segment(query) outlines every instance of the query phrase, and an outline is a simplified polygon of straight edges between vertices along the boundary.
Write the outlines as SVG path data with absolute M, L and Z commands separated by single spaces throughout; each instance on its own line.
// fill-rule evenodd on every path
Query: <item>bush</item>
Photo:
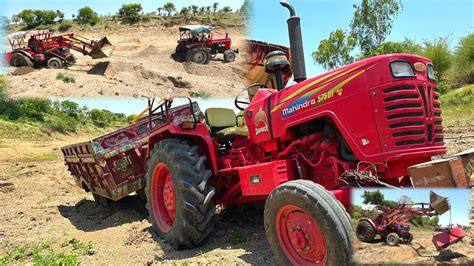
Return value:
M 471 33 L 460 40 L 457 48 L 454 55 L 453 60 L 453 67 L 450 72 L 454 86 L 461 86 L 465 84 L 474 84 L 474 33 Z
M 69 21 L 62 21 L 58 28 L 59 31 L 61 32 L 65 32 L 70 30 L 70 28 L 74 25 Z
M 69 73 L 65 72 L 60 72 L 56 75 L 56 79 L 59 80 L 63 81 L 65 83 L 75 83 L 75 79 L 73 75 Z
M 58 132 L 62 133 L 71 132 L 76 132 L 76 130 L 79 124 L 78 120 L 72 117 L 65 114 L 60 114 L 60 115 L 51 120 L 47 121 L 46 126 L 51 129 Z
M 123 4 L 121 8 L 119 10 L 119 16 L 121 16 L 124 22 L 131 23 L 135 23 L 139 21 L 140 17 L 140 12 L 142 11 L 142 7 L 141 4 L 137 3 L 134 3 L 130 4 Z
M 96 25 L 99 21 L 99 18 L 97 13 L 92 10 L 93 9 L 88 6 L 86 6 L 78 10 L 78 14 L 76 18 L 76 19 L 79 23 L 84 25 L 87 24 L 91 25 L 92 26 Z
M 54 23 L 56 18 L 60 17 L 61 14 L 53 10 L 38 10 L 26 9 L 17 14 L 18 18 L 22 20 L 26 25 L 28 29 L 36 28 L 37 27 L 50 25 Z

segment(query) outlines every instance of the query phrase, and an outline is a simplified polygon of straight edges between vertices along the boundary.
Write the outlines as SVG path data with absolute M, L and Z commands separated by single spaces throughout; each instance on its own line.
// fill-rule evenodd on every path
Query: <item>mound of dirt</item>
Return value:
M 15 75 L 24 75 L 30 73 L 34 71 L 34 68 L 30 67 L 20 67 L 18 68 L 17 68 L 10 74 Z
M 155 46 L 151 45 L 139 52 L 134 55 L 136 57 L 145 57 L 156 56 L 156 55 L 159 51 Z
M 14 184 L 12 182 L 4 181 L 0 180 L 0 192 L 2 193 L 6 193 L 13 192 L 14 190 Z

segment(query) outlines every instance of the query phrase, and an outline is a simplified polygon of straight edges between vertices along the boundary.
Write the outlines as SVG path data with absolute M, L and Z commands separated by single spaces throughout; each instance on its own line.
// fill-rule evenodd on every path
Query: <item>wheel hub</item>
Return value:
M 194 56 L 194 60 L 195 62 L 199 62 L 203 61 L 204 57 L 203 53 L 201 52 L 197 52 Z
M 150 193 L 151 195 L 151 201 L 154 219 L 157 225 L 163 232 L 167 232 L 170 230 L 174 223 L 176 212 L 176 199 L 174 186 L 172 181 L 172 177 L 170 172 L 168 168 L 162 163 L 160 163 L 155 166 L 153 173 L 152 186 Z
M 317 224 L 309 214 L 299 207 L 290 205 L 291 206 L 286 206 L 281 209 L 277 218 L 277 224 L 280 243 L 283 249 L 295 264 L 320 263 L 324 264 L 326 259 L 326 248 L 323 235 Z

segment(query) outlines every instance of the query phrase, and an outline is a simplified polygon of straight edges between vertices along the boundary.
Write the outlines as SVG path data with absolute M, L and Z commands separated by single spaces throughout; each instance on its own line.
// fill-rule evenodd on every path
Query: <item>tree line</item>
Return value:
M 337 29 L 329 34 L 327 38 L 322 40 L 312 54 L 314 61 L 328 70 L 348 64 L 358 60 L 382 54 L 397 53 L 409 53 L 424 56 L 432 60 L 439 83 L 439 87 L 442 93 L 451 90 L 451 88 L 474 83 L 474 34 L 471 33 L 460 39 L 456 48 L 453 52 L 449 47 L 449 40 L 446 36 L 432 40 L 424 40 L 418 43 L 408 38 L 402 41 L 396 42 L 386 41 L 386 37 L 390 34 L 394 21 L 403 8 L 400 0 L 387 0 L 383 1 L 371 0 L 362 0 L 360 4 L 354 4 L 354 14 L 348 30 Z M 360 54 L 354 54 L 357 49 Z
M 173 2 L 167 2 L 162 6 L 158 7 L 155 11 L 144 14 L 142 5 L 138 3 L 123 4 L 113 17 L 117 17 L 127 23 L 135 23 L 141 20 L 149 19 L 148 16 L 153 15 L 161 16 L 163 15 L 170 16 L 174 15 L 189 16 L 189 15 L 196 16 L 208 14 L 226 14 L 234 11 L 228 6 L 223 6 L 221 9 L 219 2 L 214 2 L 212 6 L 201 6 L 193 5 L 182 7 L 179 11 Z M 62 24 L 64 30 L 71 23 L 64 19 L 64 13 L 59 10 L 40 10 L 26 9 L 14 15 L 9 19 L 6 17 L 0 17 L 0 26 L 3 28 L 9 27 L 10 23 L 17 24 L 23 23 L 26 29 L 32 29 L 40 27 L 44 27 L 58 23 Z M 90 7 L 85 6 L 72 15 L 72 20 L 80 24 L 95 26 L 99 21 L 99 14 Z M 241 8 L 235 11 L 247 15 L 250 11 L 250 0 L 245 0 Z
M 127 116 L 121 113 L 114 113 L 110 111 L 101 109 L 89 109 L 85 106 L 81 106 L 77 103 L 69 100 L 59 101 L 55 101 L 48 99 L 37 99 L 33 98 L 27 99 L 14 99 L 6 97 L 5 88 L 5 77 L 0 75 L 0 119 L 10 121 L 24 122 L 25 121 L 38 123 L 47 128 L 61 133 L 74 132 L 81 126 L 93 125 L 99 127 L 105 128 L 115 125 L 124 126 L 130 123 L 135 118 L 135 114 Z

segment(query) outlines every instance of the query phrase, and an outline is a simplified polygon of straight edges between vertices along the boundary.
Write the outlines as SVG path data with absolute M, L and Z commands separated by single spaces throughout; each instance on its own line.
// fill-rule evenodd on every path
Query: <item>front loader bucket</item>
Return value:
M 434 210 L 435 210 L 438 215 L 441 215 L 450 210 L 450 205 L 447 198 L 440 196 L 432 191 L 430 191 L 430 207 Z
M 103 58 L 110 57 L 114 49 L 114 47 L 107 38 L 108 37 L 105 37 L 100 40 L 94 43 L 93 47 L 90 53 L 89 54 L 92 58 L 93 59 L 98 59 Z
M 437 250 L 438 251 L 449 246 L 454 244 L 462 240 L 465 236 L 465 232 L 459 227 L 456 227 L 448 229 L 438 234 L 433 236 L 432 241 Z

